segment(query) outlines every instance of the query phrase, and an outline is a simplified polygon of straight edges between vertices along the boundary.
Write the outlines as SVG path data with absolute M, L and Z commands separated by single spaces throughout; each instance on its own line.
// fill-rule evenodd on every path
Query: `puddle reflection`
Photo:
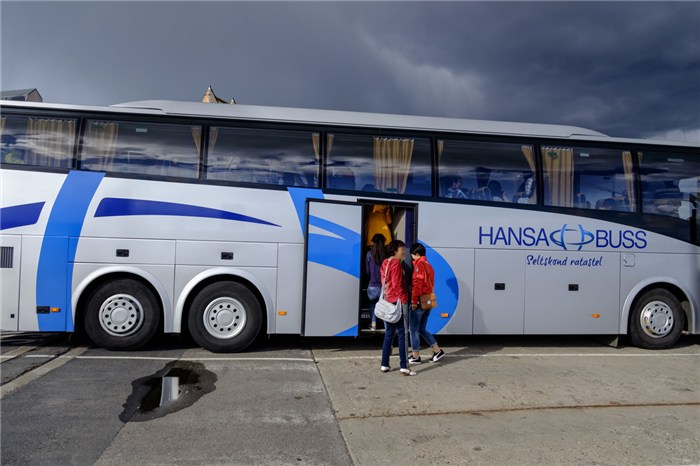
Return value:
M 123 410 L 119 417 L 122 422 L 141 422 L 162 417 L 166 415 L 189 407 L 203 396 L 215 390 L 217 375 L 206 369 L 202 363 L 190 361 L 175 361 L 168 364 L 162 369 L 152 375 L 138 379 L 132 382 L 132 392 L 123 405 Z

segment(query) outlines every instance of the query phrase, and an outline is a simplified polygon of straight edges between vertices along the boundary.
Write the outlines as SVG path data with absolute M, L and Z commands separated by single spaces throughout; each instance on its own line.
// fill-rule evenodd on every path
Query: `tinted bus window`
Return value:
M 7 164 L 38 166 L 57 168 L 71 168 L 73 164 L 74 145 L 77 119 L 34 116 L 21 116 L 7 115 L 0 118 L 1 150 L 0 162 Z
M 635 181 L 632 152 L 612 149 L 560 147 L 546 146 L 542 148 L 542 161 L 544 184 L 545 204 L 550 206 L 571 207 L 590 209 L 634 212 L 636 208 Z
M 533 149 L 530 145 L 468 142 L 451 140 L 438 140 L 437 152 L 438 156 L 440 181 L 440 196 L 446 198 L 530 204 L 536 204 L 535 176 L 536 168 Z
M 380 192 L 422 196 L 430 196 L 432 192 L 431 171 L 431 155 L 430 140 L 426 138 L 380 137 L 366 135 L 328 134 L 327 139 L 327 188 L 368 192 Z
M 81 155 L 81 168 L 89 170 L 186 178 L 198 178 L 201 127 L 197 126 L 97 120 L 87 120 L 83 140 Z
M 694 209 L 698 209 L 698 200 L 700 196 L 700 160 L 686 155 L 679 155 L 671 153 L 645 152 L 639 154 L 642 191 L 642 200 L 643 212 L 669 216 L 687 220 L 691 218 Z
M 207 179 L 281 186 L 318 187 L 318 175 L 320 155 L 320 133 L 289 131 L 214 127 L 210 128 L 206 172 Z

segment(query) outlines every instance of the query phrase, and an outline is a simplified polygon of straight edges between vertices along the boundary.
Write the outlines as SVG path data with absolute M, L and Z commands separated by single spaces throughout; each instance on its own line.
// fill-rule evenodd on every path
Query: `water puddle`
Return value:
M 132 392 L 123 405 L 123 410 L 119 417 L 122 422 L 142 422 L 162 417 L 166 415 L 189 407 L 203 396 L 214 391 L 217 378 L 216 374 L 206 369 L 202 363 L 191 361 L 175 361 L 168 364 L 162 369 L 152 375 L 138 379 L 132 382 Z

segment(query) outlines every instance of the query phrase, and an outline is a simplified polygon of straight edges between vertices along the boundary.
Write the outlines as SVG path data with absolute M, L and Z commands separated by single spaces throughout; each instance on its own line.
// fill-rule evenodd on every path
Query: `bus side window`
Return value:
M 438 140 L 438 151 L 439 169 L 441 184 L 440 196 L 445 198 L 460 199 L 469 199 L 482 201 L 529 204 L 536 204 L 535 176 L 536 170 L 533 148 L 529 145 L 459 141 L 455 140 Z
M 81 168 L 88 170 L 184 178 L 198 178 L 201 132 L 201 127 L 185 125 L 144 123 L 127 121 L 86 120 L 81 155 Z
M 3 115 L 1 119 L 1 129 L 0 162 L 4 164 L 36 166 L 55 168 L 73 168 L 74 145 L 77 119 L 68 118 L 58 118 L 47 116 L 35 116 Z
M 339 133 L 327 135 L 326 146 L 327 163 L 326 168 L 328 189 L 370 192 L 378 192 L 419 196 L 430 196 L 432 192 L 432 177 L 430 140 L 426 138 L 384 136 Z
M 589 209 L 631 212 L 636 211 L 635 178 L 632 152 L 613 149 L 543 146 L 541 155 L 543 170 L 545 205 Z
M 642 191 L 642 202 L 643 212 L 674 217 L 686 220 L 691 218 L 693 211 L 697 212 L 700 195 L 700 160 L 693 160 L 689 155 L 655 152 L 646 152 L 639 154 Z
M 243 183 L 304 187 L 318 187 L 318 174 L 320 155 L 320 134 L 303 131 L 293 131 L 220 127 L 211 127 L 209 133 L 207 164 L 205 168 L 206 179 Z

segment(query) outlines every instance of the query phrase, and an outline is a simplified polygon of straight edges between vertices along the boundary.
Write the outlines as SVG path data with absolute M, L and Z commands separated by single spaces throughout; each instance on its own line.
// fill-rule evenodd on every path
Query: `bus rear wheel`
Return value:
M 194 340 L 202 347 L 213 352 L 234 352 L 241 351 L 250 345 L 257 337 L 262 326 L 262 311 L 259 301 L 250 289 L 239 283 L 226 281 L 211 284 L 203 288 L 193 299 L 188 318 L 188 328 Z
M 685 323 L 685 314 L 677 297 L 667 290 L 658 288 L 645 293 L 637 300 L 630 317 L 630 336 L 632 343 L 636 346 L 649 349 L 662 349 L 671 347 L 678 341 Z
M 134 279 L 125 278 L 109 281 L 94 289 L 87 298 L 84 317 L 85 330 L 89 338 L 98 346 L 112 350 L 131 350 L 140 348 L 149 342 L 158 330 L 160 323 L 160 307 L 158 299 L 153 291 L 143 283 Z

